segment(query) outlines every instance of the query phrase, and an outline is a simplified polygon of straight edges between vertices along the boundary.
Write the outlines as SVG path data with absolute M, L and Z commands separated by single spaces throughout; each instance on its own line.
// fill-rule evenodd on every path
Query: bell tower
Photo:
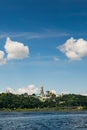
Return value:
M 40 88 L 40 96 L 43 97 L 44 97 L 44 89 L 42 85 Z

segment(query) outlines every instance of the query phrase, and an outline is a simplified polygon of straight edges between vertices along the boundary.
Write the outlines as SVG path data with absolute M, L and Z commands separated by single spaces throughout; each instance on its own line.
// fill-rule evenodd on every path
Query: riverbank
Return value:
M 0 109 L 0 111 L 9 112 L 13 112 L 11 111 L 16 112 L 56 112 L 54 111 L 59 112 L 57 111 L 61 112 L 59 111 L 63 112 L 76 111 L 86 111 L 87 109 L 84 108 L 80 106 L 76 107 L 60 107 L 46 108 L 35 108 L 31 109 L 29 108 L 25 108 L 21 109 L 23 108 L 12 109 L 6 108 Z

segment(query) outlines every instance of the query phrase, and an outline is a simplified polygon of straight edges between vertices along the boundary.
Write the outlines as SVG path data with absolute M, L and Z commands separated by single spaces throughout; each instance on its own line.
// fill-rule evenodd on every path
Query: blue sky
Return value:
M 0 91 L 5 91 L 9 86 L 13 89 L 17 89 L 22 87 L 26 87 L 33 84 L 37 87 L 44 86 L 44 90 L 54 90 L 58 92 L 56 93 L 67 92 L 74 93 L 87 94 L 87 64 L 87 0 L 7 0 L 9 1 L 4 0 L 0 0 L 0 45 L 1 55 L 0 76 Z M 20 44 L 24 45 L 20 50 Z M 16 47 L 15 41 L 18 45 Z M 11 45 L 15 44 L 14 47 Z M 3 56 L 2 52 L 5 54 Z M 70 44 L 70 49 L 69 47 Z

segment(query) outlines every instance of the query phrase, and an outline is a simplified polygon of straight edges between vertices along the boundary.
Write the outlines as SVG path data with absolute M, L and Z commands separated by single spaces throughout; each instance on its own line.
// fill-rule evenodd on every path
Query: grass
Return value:
M 11 111 L 22 112 L 48 112 L 61 111 L 66 111 L 64 112 L 73 111 L 82 111 L 80 110 L 84 111 L 82 110 L 87 110 L 87 109 L 82 108 L 84 107 L 79 106 L 77 107 L 60 107 L 46 108 L 31 108 L 33 109 L 27 108 L 20 108 L 14 109 L 4 108 L 0 109 L 0 111 L 11 112 Z

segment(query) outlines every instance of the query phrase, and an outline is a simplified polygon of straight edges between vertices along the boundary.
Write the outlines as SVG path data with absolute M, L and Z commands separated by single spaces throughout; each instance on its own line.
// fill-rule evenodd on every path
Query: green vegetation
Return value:
M 20 95 L 16 95 L 11 93 L 4 93 L 0 94 L 0 110 L 6 110 L 11 111 L 9 110 L 23 111 L 21 110 L 28 111 L 26 110 L 30 111 L 34 111 L 32 110 L 36 111 L 45 110 L 43 111 L 54 110 L 52 111 L 57 110 L 80 110 L 87 109 L 87 96 L 78 95 L 72 94 L 63 95 L 58 97 L 53 96 L 49 98 L 47 98 L 44 100 L 42 100 L 38 97 L 34 95 L 30 96 L 27 95 L 27 96 L 24 94 Z

